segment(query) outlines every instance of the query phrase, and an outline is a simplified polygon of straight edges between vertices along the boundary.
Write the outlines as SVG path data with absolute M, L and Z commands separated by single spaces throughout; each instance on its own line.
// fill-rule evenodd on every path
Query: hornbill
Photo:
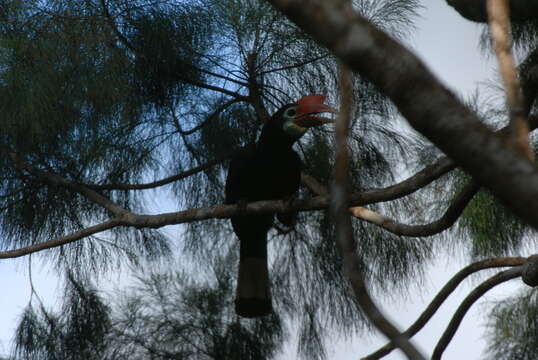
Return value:
M 325 97 L 321 95 L 309 95 L 301 98 L 296 103 L 284 105 L 265 123 L 256 145 L 243 150 L 233 157 L 230 163 L 225 189 L 226 203 L 231 204 L 265 200 L 290 199 L 299 190 L 302 163 L 298 154 L 292 149 L 292 145 L 311 127 L 322 125 L 333 120 L 315 115 L 324 112 L 335 112 L 334 109 L 324 104 Z M 273 223 L 273 214 L 266 215 L 238 215 L 231 218 L 233 229 L 240 242 L 240 257 L 235 304 L 236 314 L 245 317 L 258 317 L 268 315 L 272 310 L 267 261 L 267 234 Z M 278 219 L 285 225 L 291 225 L 292 218 L 277 214 Z

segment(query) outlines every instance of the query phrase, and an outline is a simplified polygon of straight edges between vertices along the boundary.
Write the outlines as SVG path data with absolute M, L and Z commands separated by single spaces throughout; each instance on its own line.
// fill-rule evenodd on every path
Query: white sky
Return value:
M 478 82 L 492 76 L 493 61 L 486 62 L 483 55 L 478 50 L 479 27 L 461 18 L 453 9 L 447 6 L 445 0 L 425 0 L 427 8 L 422 12 L 423 17 L 418 23 L 418 32 L 411 41 L 417 53 L 443 82 L 460 94 L 468 94 L 474 90 Z M 11 337 L 19 315 L 28 302 L 30 292 L 27 274 L 27 260 L 0 260 L 1 281 L 0 285 L 3 290 L 0 299 L 0 354 L 8 352 Z M 382 307 L 401 328 L 405 328 L 414 321 L 440 287 L 465 264 L 450 259 L 449 264 L 438 262 L 431 269 L 429 283 L 425 286 L 430 291 L 425 291 L 419 299 L 398 303 L 382 303 Z M 445 359 L 478 359 L 485 346 L 482 324 L 485 307 L 475 303 L 445 353 Z M 456 308 L 472 287 L 467 286 L 457 290 L 425 329 L 416 337 L 416 341 L 426 355 L 430 354 Z M 337 342 L 329 347 L 329 358 L 342 360 L 357 359 L 368 354 L 385 342 L 374 334 L 366 339 L 354 339 L 347 342 Z M 57 301 L 54 294 L 59 290 L 52 270 L 34 267 L 33 272 L 34 282 L 41 297 L 52 305 Z M 501 286 L 492 293 L 511 294 L 518 285 L 513 284 Z M 405 359 L 404 355 L 395 352 L 384 358 L 388 360 Z M 295 349 L 291 348 L 281 359 L 295 359 Z M 491 300 L 491 294 L 480 302 Z M 476 281 L 470 283 L 476 285 Z

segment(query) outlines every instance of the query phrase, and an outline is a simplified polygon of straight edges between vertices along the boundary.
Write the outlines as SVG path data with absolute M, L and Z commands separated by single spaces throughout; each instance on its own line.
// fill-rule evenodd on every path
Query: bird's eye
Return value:
M 286 116 L 289 117 L 294 117 L 296 114 L 296 110 L 295 108 L 291 108 L 286 111 Z

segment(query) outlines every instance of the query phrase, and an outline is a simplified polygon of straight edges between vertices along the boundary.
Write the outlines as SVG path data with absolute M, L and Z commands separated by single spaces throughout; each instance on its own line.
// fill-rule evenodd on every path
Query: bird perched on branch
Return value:
M 303 97 L 293 104 L 287 104 L 277 111 L 264 125 L 256 146 L 243 150 L 231 160 L 226 183 L 226 204 L 251 202 L 263 200 L 289 199 L 299 190 L 302 163 L 297 153 L 292 149 L 292 145 L 311 127 L 319 126 L 334 120 L 316 115 L 323 112 L 335 112 L 334 109 L 324 104 L 325 97 L 321 95 L 309 95 Z M 240 242 L 240 258 L 235 305 L 236 314 L 245 317 L 258 317 L 268 315 L 272 310 L 267 261 L 267 234 L 273 223 L 273 214 L 266 215 L 239 215 L 231 218 L 233 229 Z M 278 216 L 280 221 L 286 222 L 289 217 Z

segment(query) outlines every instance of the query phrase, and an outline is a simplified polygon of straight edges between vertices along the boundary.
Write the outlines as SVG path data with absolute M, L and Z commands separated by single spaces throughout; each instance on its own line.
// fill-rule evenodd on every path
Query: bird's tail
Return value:
M 243 317 L 259 317 L 267 315 L 271 313 L 272 309 L 269 278 L 268 274 L 267 251 L 267 244 L 265 238 L 263 242 L 257 241 L 253 242 L 247 240 L 241 239 L 241 243 L 239 268 L 235 306 L 236 313 Z

